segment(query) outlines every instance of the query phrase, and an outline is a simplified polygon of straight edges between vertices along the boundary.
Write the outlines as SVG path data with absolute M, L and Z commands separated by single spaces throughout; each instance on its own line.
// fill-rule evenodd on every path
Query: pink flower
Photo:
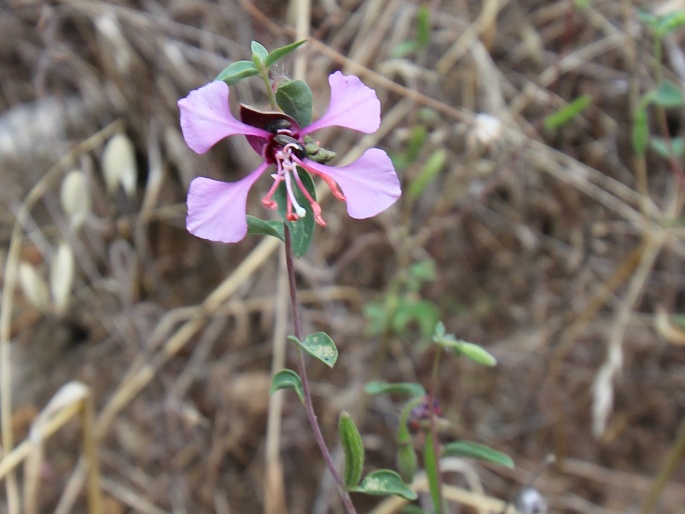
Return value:
M 241 105 L 241 122 L 234 117 L 229 108 L 229 88 L 223 81 L 212 82 L 192 92 L 185 98 L 178 101 L 181 115 L 181 126 L 184 138 L 190 148 L 200 154 L 207 152 L 214 144 L 228 136 L 242 134 L 265 161 L 238 182 L 228 183 L 199 176 L 191 182 L 187 199 L 188 212 L 186 223 L 188 231 L 201 238 L 228 243 L 241 241 L 247 233 L 246 204 L 249 191 L 258 178 L 273 164 L 276 168 L 273 185 L 261 202 L 269 208 L 277 208 L 273 195 L 281 182 L 285 182 L 287 193 L 287 218 L 294 221 L 307 213 L 298 203 L 294 194 L 295 187 L 303 192 L 312 209 L 316 222 L 325 227 L 320 205 L 308 194 L 295 170 L 298 165 L 326 182 L 336 198 L 346 202 L 349 215 L 354 218 L 362 219 L 374 216 L 391 206 L 401 196 L 400 184 L 391 160 L 385 152 L 377 148 L 369 149 L 353 163 L 339 167 L 328 166 L 310 159 L 305 152 L 305 136 L 320 128 L 338 126 L 366 133 L 376 132 L 380 125 L 380 103 L 374 91 L 365 85 L 355 76 L 345 76 L 339 71 L 329 75 L 331 94 L 329 107 L 321 119 L 304 128 L 300 127 L 294 119 L 282 113 L 261 113 Z

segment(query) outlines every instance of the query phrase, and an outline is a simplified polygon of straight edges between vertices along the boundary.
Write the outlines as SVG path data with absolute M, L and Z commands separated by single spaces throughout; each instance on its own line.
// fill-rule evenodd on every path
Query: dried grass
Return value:
M 79 512 L 98 508 L 93 480 L 101 483 L 105 512 L 337 512 L 337 501 L 298 406 L 289 396 L 268 398 L 269 371 L 281 367 L 278 345 L 287 326 L 275 239 L 212 247 L 184 231 L 184 197 L 189 181 L 198 174 L 233 180 L 255 164 L 240 142 L 229 142 L 201 158 L 189 152 L 179 133 L 176 100 L 214 76 L 228 61 L 243 59 L 252 38 L 276 47 L 311 26 L 311 41 L 284 72 L 305 73 L 323 108 L 327 73 L 340 67 L 375 87 L 384 104 L 382 130 L 361 140 L 333 131 L 326 136 L 346 159 L 374 144 L 401 153 L 410 129 L 424 123 L 429 135 L 418 159 L 403 172 L 407 186 L 432 152 L 446 151 L 446 167 L 423 195 L 370 222 L 348 220 L 341 205 L 325 200 L 328 224 L 299 266 L 306 329 L 329 331 L 341 348 L 342 358 L 332 374 L 312 366 L 317 411 L 333 447 L 338 410 L 347 409 L 361 425 L 372 467 L 393 466 L 393 432 L 399 406 L 391 400 L 365 397 L 360 387 L 379 372 L 387 380 L 426 379 L 430 366 L 409 335 L 390 340 L 385 360 L 374 362 L 381 342 L 364 336 L 363 304 L 383 293 L 407 264 L 431 257 L 440 278 L 421 293 L 440 307 L 449 330 L 490 348 L 501 364 L 487 373 L 460 362 L 446 363 L 441 371 L 443 408 L 456 437 L 479 440 L 512 454 L 519 466 L 514 472 L 477 468 L 484 495 L 458 476 L 453 481 L 454 503 L 487 511 L 493 498 L 509 499 L 550 451 L 559 460 L 536 481 L 554 512 L 627 512 L 640 508 L 670 452 L 684 415 L 682 332 L 668 315 L 681 312 L 685 237 L 678 223 L 683 199 L 672 169 L 651 154 L 645 169 L 630 157 L 630 113 L 636 94 L 654 86 L 648 34 L 638 25 L 631 2 L 599 0 L 574 11 L 571 2 L 431 2 L 432 28 L 429 48 L 410 59 L 392 56 L 397 44 L 414 37 L 418 1 L 328 0 L 312 4 L 311 21 L 299 3 L 181 0 L 157 2 L 65 0 L 50 2 L 13 0 L 0 9 L 0 190 L 3 281 L 0 348 L 4 456 L 0 468 L 7 496 L 0 512 L 16 513 L 24 490 L 23 512 Z M 29 263 L 45 276 L 60 241 L 67 241 L 76 256 L 77 274 L 67 313 L 39 312 L 17 288 L 19 262 Z M 133 141 L 139 172 L 136 196 L 108 195 L 101 172 L 104 144 L 117 132 Z M 59 187 L 64 174 L 74 168 L 84 171 L 95 212 L 80 231 L 71 230 L 60 206 Z M 28 435 L 43 426 L 48 412 L 69 417 L 85 412 L 81 399 L 53 411 L 43 408 L 62 384 L 82 382 L 94 405 L 94 420 L 43 431 L 42 445 Z M 561 130 L 544 131 L 542 118 L 586 92 L 593 106 Z M 682 464 L 662 491 L 655 512 L 677 512 L 685 501 Z M 667 40 L 663 75 L 682 82 L 682 36 Z M 494 116 L 503 124 L 495 142 L 479 132 L 479 113 Z M 358 498 L 361 511 L 397 512 L 395 504 Z M 237 87 L 241 102 L 261 102 L 262 93 L 249 82 Z M 97 480 L 95 452 L 79 448 L 82 440 L 96 445 L 102 477 Z

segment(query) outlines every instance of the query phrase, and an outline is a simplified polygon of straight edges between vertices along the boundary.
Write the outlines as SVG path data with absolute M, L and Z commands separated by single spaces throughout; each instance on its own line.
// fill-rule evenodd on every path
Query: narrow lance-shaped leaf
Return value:
M 635 154 L 639 156 L 644 155 L 646 150 L 649 136 L 648 129 L 648 121 L 646 109 L 640 109 L 636 114 L 633 122 L 632 133 L 632 143 Z
M 592 97 L 586 94 L 575 99 L 561 109 L 545 117 L 543 124 L 544 128 L 548 130 L 558 128 L 570 122 L 592 103 Z
M 344 467 L 344 481 L 347 487 L 353 487 L 357 485 L 362 475 L 364 463 L 364 449 L 361 436 L 351 417 L 347 412 L 343 411 L 340 415 L 339 420 L 339 433 L 345 458 Z
M 444 448 L 442 454 L 443 457 L 451 456 L 472 458 L 500 465 L 509 468 L 514 468 L 514 462 L 510 457 L 503 453 L 478 443 L 466 441 L 458 441 L 447 444 Z
M 421 384 L 415 383 L 389 383 L 381 381 L 372 381 L 365 385 L 364 389 L 367 394 L 375 395 L 387 393 L 388 394 L 400 394 L 412 397 L 423 397 L 425 394 L 425 389 Z
M 276 49 L 270 52 L 266 58 L 265 61 L 266 66 L 269 67 L 273 66 L 276 62 L 295 50 L 303 44 L 307 42 L 307 38 Z
M 251 43 L 252 59 L 254 63 L 258 68 L 265 65 L 266 60 L 268 55 L 268 50 L 262 45 L 256 41 L 252 41 Z
M 300 341 L 296 336 L 288 336 L 288 339 L 296 344 L 307 353 L 316 358 L 331 368 L 335 365 L 338 357 L 338 350 L 330 336 L 322 331 L 306 336 L 304 340 Z
M 228 86 L 235 84 L 241 80 L 248 77 L 257 75 L 259 72 L 255 65 L 252 61 L 242 60 L 243 61 L 238 61 L 231 64 L 217 75 L 215 80 L 220 81 L 224 81 Z
M 296 392 L 302 403 L 304 403 L 304 396 L 302 383 L 298 373 L 288 369 L 283 369 L 275 374 L 272 379 L 272 384 L 269 393 L 272 394 L 277 390 L 286 389 L 292 389 Z
M 424 445 L 424 463 L 429 484 L 429 489 L 433 504 L 435 514 L 441 514 L 443 511 L 442 498 L 440 492 L 440 479 L 438 475 L 438 459 L 437 450 L 434 446 L 433 442 L 433 438 L 430 433 L 426 433 Z

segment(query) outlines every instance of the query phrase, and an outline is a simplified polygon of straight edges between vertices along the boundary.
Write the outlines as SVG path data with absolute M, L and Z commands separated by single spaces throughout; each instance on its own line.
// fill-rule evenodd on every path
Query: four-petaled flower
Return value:
M 339 167 L 328 166 L 316 161 L 304 149 L 312 140 L 307 135 L 320 128 L 338 126 L 366 133 L 376 132 L 380 125 L 380 103 L 373 89 L 366 86 L 355 76 L 345 76 L 339 71 L 328 76 L 331 91 L 329 108 L 319 120 L 305 127 L 300 127 L 294 119 L 282 113 L 262 113 L 267 117 L 261 118 L 259 112 L 245 107 L 241 108 L 241 122 L 234 117 L 229 108 L 229 88 L 223 81 L 212 82 L 192 92 L 185 98 L 178 101 L 181 115 L 181 126 L 184 138 L 190 148 L 200 154 L 207 152 L 214 144 L 228 136 L 242 134 L 264 160 L 253 172 L 237 182 L 227 183 L 199 176 L 191 182 L 187 199 L 188 212 L 186 222 L 188 231 L 201 238 L 228 243 L 241 241 L 247 233 L 246 205 L 249 189 L 271 164 L 276 165 L 276 173 L 272 174 L 273 185 L 261 202 L 269 208 L 277 208 L 273 196 L 281 181 L 286 184 L 287 218 L 294 221 L 307 213 L 298 203 L 294 191 L 298 188 L 310 204 L 316 223 L 325 225 L 319 204 L 313 199 L 303 184 L 296 170 L 297 165 L 325 181 L 335 197 L 347 203 L 347 211 L 352 218 L 362 219 L 375 216 L 393 204 L 401 196 L 400 183 L 390 158 L 384 151 L 377 148 L 368 149 L 353 163 Z M 260 119 L 272 119 L 267 123 L 259 123 Z

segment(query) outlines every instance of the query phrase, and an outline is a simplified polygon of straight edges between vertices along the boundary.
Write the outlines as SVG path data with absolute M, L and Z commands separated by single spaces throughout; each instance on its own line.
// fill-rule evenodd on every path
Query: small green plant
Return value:
M 660 64 L 663 52 L 663 38 L 685 24 L 685 10 L 678 10 L 663 16 L 656 16 L 643 11 L 639 12 L 639 18 L 653 30 L 653 55 L 656 65 L 654 70 L 657 84 L 656 88 L 651 89 L 642 95 L 634 116 L 632 135 L 633 149 L 638 156 L 644 155 L 649 146 L 658 154 L 666 159 L 676 159 L 682 157 L 685 152 L 685 142 L 682 137 L 671 138 L 666 134 L 662 137 L 650 135 L 648 110 L 650 106 L 655 106 L 658 110 L 658 115 L 661 120 L 665 120 L 664 109 L 679 108 L 685 105 L 682 90 L 679 86 L 667 80 L 663 79 Z
M 423 463 L 428 479 L 434 514 L 445 512 L 444 499 L 442 493 L 442 479 L 440 471 L 440 458 L 454 456 L 475 459 L 496 464 L 510 468 L 514 466 L 513 460 L 505 454 L 481 444 L 469 441 L 453 441 L 442 446 L 438 443 L 438 434 L 445 421 L 440 419 L 441 409 L 435 394 L 439 364 L 443 353 L 448 353 L 467 358 L 479 365 L 491 367 L 496 365 L 496 359 L 482 346 L 455 338 L 452 334 L 447 334 L 443 322 L 439 322 L 435 325 L 432 341 L 437 348 L 433 348 L 435 352 L 432 377 L 432 391 L 428 393 L 422 385 L 417 383 L 389 383 L 378 381 L 367 384 L 365 391 L 369 394 L 394 394 L 405 395 L 409 397 L 400 414 L 396 437 L 397 451 L 397 463 L 402 479 L 410 483 L 417 471 L 419 461 L 414 442 L 423 444 Z M 413 505 L 411 512 L 424 512 Z

